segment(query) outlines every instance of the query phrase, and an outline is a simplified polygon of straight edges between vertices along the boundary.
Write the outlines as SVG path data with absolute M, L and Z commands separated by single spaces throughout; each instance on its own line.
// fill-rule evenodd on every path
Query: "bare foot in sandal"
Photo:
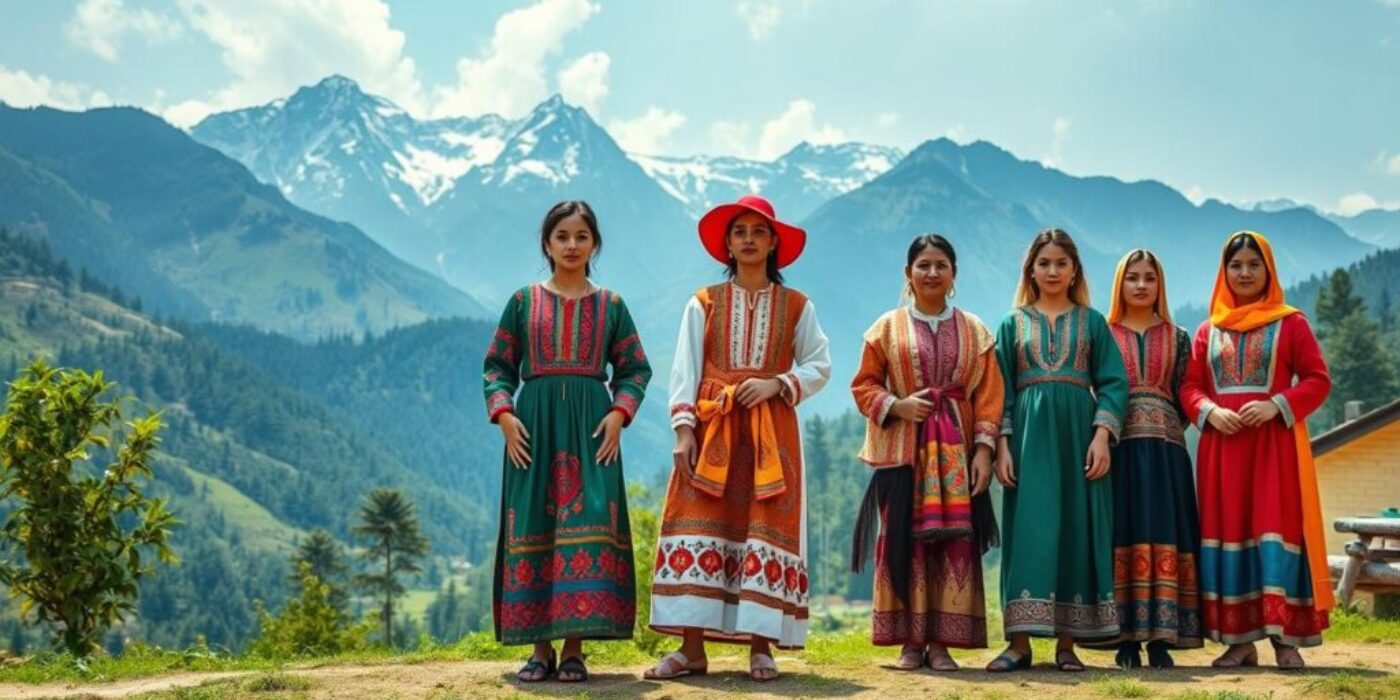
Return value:
M 775 681 L 780 676 L 775 662 L 771 654 L 769 643 L 765 641 L 756 641 L 751 645 L 750 662 L 750 676 L 755 681 L 763 683 Z
M 536 644 L 534 652 L 523 667 L 517 673 L 517 679 L 522 682 L 529 683 L 539 682 L 545 680 L 555 673 L 556 659 L 552 646 L 548 643 Z
M 924 650 L 922 646 L 906 644 L 901 648 L 901 653 L 894 667 L 899 670 L 910 671 L 916 670 L 922 667 L 924 659 Z
M 932 670 L 940 672 L 949 672 L 958 671 L 960 667 L 951 656 L 946 647 L 938 644 L 930 644 L 927 653 L 927 665 Z
M 654 667 L 645 671 L 643 677 L 648 680 L 669 680 L 692 675 L 707 675 L 707 659 L 704 655 L 692 661 L 683 651 L 679 650 L 666 656 Z

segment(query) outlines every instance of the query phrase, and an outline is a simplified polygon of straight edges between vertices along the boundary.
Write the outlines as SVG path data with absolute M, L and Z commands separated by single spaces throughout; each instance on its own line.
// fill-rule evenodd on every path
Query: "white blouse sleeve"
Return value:
M 703 366 L 705 312 L 699 300 L 692 296 L 686 306 L 682 317 L 670 379 L 670 400 L 671 424 L 673 428 L 683 425 L 695 426 L 697 422 L 695 405 Z
M 780 376 L 783 386 L 782 396 L 791 405 L 795 405 L 821 390 L 829 380 L 831 367 L 827 337 L 819 325 L 813 303 L 808 299 L 796 327 L 795 348 L 795 364 L 793 370 Z

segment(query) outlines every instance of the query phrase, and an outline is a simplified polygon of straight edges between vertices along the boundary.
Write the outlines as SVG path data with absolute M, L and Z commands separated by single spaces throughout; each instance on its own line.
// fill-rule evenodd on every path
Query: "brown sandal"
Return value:
M 1258 655 L 1257 650 L 1251 643 L 1249 645 L 1233 646 L 1218 657 L 1212 663 L 1212 667 L 1218 668 L 1258 667 Z M 1237 649 L 1247 648 L 1247 651 L 1238 652 Z
M 1055 663 L 1058 670 L 1062 672 L 1067 672 L 1076 673 L 1085 671 L 1085 666 L 1072 649 L 1065 649 L 1063 650 L 1057 650 L 1055 656 Z

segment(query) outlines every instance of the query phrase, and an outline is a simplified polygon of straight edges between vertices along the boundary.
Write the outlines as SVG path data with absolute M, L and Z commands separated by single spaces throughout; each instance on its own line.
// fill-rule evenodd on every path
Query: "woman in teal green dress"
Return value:
M 1113 493 L 1110 478 L 1110 443 L 1116 441 L 1126 408 L 1128 383 L 1121 354 L 1103 315 L 1089 307 L 1088 285 L 1074 241 L 1063 230 L 1049 229 L 1035 236 L 1024 260 L 1014 309 L 1001 323 L 997 338 L 997 353 L 1006 388 L 1006 404 L 996 462 L 996 474 L 1004 487 L 1001 586 L 1007 649 L 987 666 L 990 672 L 1028 668 L 1031 663 L 1030 636 L 1057 638 L 1055 666 L 1062 671 L 1081 671 L 1085 668 L 1073 651 L 1075 642 L 1118 638 L 1121 628 L 1114 596 L 1113 543 Z
M 632 421 L 652 373 L 631 318 L 621 297 L 590 282 L 591 262 L 602 242 L 594 214 L 584 201 L 567 201 L 557 205 L 544 217 L 540 245 L 553 273 L 549 280 L 519 289 L 508 302 L 484 362 L 485 397 L 490 420 L 499 425 L 505 439 L 501 510 L 493 591 L 493 614 L 497 640 L 505 644 L 535 644 L 534 652 L 517 677 L 524 682 L 542 681 L 557 671 L 553 640 L 564 639 L 557 670 L 561 681 L 587 680 L 581 640 L 630 638 L 634 630 L 635 592 L 632 548 L 619 444 L 621 429 Z

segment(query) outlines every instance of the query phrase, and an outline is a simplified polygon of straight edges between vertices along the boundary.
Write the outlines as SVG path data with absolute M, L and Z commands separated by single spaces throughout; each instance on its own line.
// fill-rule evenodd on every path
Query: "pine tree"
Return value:
M 356 581 L 361 587 L 382 598 L 380 615 L 384 626 L 385 644 L 394 645 L 393 626 L 394 601 L 403 594 L 404 589 L 398 579 L 399 574 L 421 572 L 419 562 L 428 549 L 428 540 L 420 534 L 419 523 L 414 513 L 414 505 L 397 490 L 381 488 L 373 490 L 362 506 L 359 514 L 360 522 L 353 530 L 355 534 L 369 539 L 369 543 L 361 555 L 375 569 L 382 567 L 382 573 L 368 573 L 357 576 Z
M 336 542 L 326 530 L 317 528 L 308 538 L 301 542 L 291 561 L 292 570 L 287 579 L 298 586 L 305 580 L 301 573 L 301 565 L 306 563 L 315 579 L 329 588 L 329 600 L 335 609 L 344 613 L 348 604 L 348 596 L 342 583 L 348 568 L 340 544 Z
M 1350 273 L 1345 268 L 1338 268 L 1329 277 L 1326 285 L 1319 289 L 1316 307 L 1316 320 L 1320 327 L 1318 334 L 1320 338 L 1324 338 L 1354 312 L 1364 310 L 1364 301 L 1355 295 Z
M 1363 310 L 1357 310 L 1329 330 L 1324 349 L 1333 380 L 1333 388 L 1328 403 L 1331 407 L 1329 415 L 1335 421 L 1340 414 L 1339 407 L 1350 401 L 1361 401 L 1363 411 L 1373 410 L 1395 399 L 1397 392 L 1396 365 L 1381 343 L 1380 325 L 1367 316 Z

